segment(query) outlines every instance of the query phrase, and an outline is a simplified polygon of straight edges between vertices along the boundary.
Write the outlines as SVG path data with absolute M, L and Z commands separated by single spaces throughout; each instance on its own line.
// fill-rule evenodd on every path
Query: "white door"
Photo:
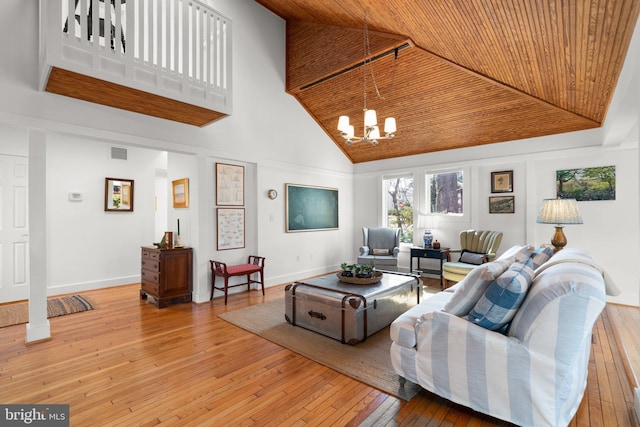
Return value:
M 28 161 L 26 157 L 5 155 L 0 155 L 0 293 L 0 303 L 28 299 L 29 261 L 28 234 Z

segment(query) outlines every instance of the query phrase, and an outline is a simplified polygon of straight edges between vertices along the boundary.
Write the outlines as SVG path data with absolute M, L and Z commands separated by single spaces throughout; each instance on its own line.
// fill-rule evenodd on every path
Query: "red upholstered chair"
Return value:
M 264 296 L 264 275 L 263 271 L 265 258 L 257 256 L 250 255 L 246 264 L 233 265 L 229 266 L 225 263 L 213 260 L 210 260 L 211 269 L 212 273 L 211 277 L 212 283 L 210 300 L 213 299 L 214 289 L 223 290 L 225 298 L 225 305 L 227 304 L 228 288 L 247 285 L 249 291 L 252 283 L 260 283 L 262 290 Z M 246 282 L 230 285 L 228 283 L 229 278 L 235 276 L 246 276 Z M 215 287 L 216 277 L 222 277 L 224 280 L 224 287 Z M 251 275 L 255 273 L 259 273 L 259 281 L 251 279 Z

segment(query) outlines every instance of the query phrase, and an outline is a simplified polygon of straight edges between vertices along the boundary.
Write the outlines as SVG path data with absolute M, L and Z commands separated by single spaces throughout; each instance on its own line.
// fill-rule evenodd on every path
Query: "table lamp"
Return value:
M 576 199 L 558 199 L 544 199 L 543 204 L 537 216 L 537 223 L 546 224 L 555 224 L 555 233 L 551 241 L 554 248 L 554 252 L 560 251 L 568 243 L 563 232 L 563 225 L 572 224 L 582 224 L 583 220 L 579 211 Z

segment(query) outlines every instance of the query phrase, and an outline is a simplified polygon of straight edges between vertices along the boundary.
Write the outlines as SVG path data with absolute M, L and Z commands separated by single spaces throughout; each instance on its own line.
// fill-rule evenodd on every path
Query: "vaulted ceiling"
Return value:
M 640 8 L 640 0 L 510 0 L 255 0 L 286 21 L 287 64 L 286 91 L 296 98 L 352 162 L 356 163 L 596 128 L 603 123 L 624 61 Z M 376 110 L 379 122 L 391 116 L 396 118 L 398 129 L 395 139 L 381 141 L 375 146 L 362 142 L 348 146 L 337 132 L 338 116 L 349 115 L 357 136 L 363 133 L 363 92 L 364 24 L 366 12 L 371 58 L 399 47 L 397 62 L 391 53 L 373 61 L 373 75 L 367 78 L 367 107 Z M 381 96 L 376 95 L 373 77 Z

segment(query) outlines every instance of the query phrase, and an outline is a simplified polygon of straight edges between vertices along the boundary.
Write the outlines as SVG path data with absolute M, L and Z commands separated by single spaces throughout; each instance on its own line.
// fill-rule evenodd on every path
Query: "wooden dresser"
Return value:
M 150 301 L 160 308 L 166 307 L 170 303 L 181 303 L 192 302 L 192 248 L 159 249 L 152 247 L 142 247 L 141 268 L 141 281 L 140 298 L 145 300 L 149 297 Z

